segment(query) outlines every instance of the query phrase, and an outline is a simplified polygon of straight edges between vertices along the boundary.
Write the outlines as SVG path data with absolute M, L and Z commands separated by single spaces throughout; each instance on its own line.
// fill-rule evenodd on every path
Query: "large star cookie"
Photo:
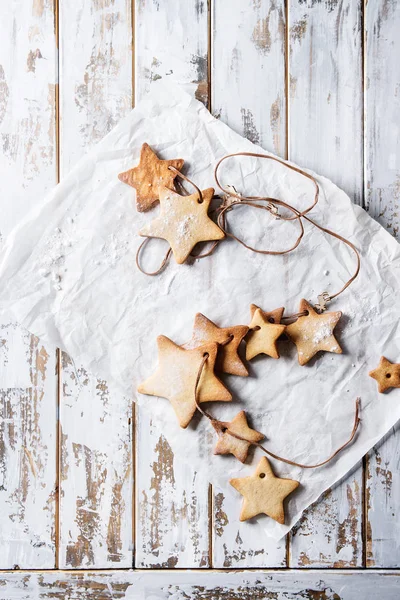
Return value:
M 240 521 L 244 521 L 262 513 L 270 517 L 279 523 L 284 524 L 285 518 L 283 500 L 299 486 L 299 482 L 294 480 L 277 478 L 274 474 L 267 458 L 262 457 L 253 475 L 243 478 L 230 479 L 230 483 L 236 490 L 240 492 L 244 499 L 240 516 Z
M 276 342 L 285 330 L 285 325 L 281 325 L 280 322 L 285 308 L 280 308 L 270 312 L 265 312 L 255 305 L 253 303 L 250 308 L 252 319 L 249 328 L 249 334 L 246 340 L 246 359 L 250 360 L 260 354 L 265 354 L 273 358 L 278 358 L 280 357 Z
M 300 303 L 299 312 L 307 311 L 307 314 L 298 318 L 295 322 L 287 326 L 285 332 L 297 347 L 299 364 L 304 365 L 319 351 L 331 352 L 341 354 L 342 350 L 333 334 L 333 331 L 342 314 L 341 311 L 318 314 L 310 304 L 306 300 L 302 299 Z
M 231 422 L 220 422 L 217 431 L 222 429 L 222 433 L 218 440 L 214 450 L 214 455 L 220 455 L 233 454 L 237 459 L 243 463 L 245 462 L 251 445 L 259 442 L 263 439 L 264 435 L 256 430 L 251 429 L 248 425 L 245 411 L 240 411 Z M 236 435 L 246 439 L 240 439 L 234 435 Z M 236 434 L 231 436 L 231 433 Z
M 216 366 L 217 370 L 230 374 L 242 376 L 247 376 L 248 372 L 238 354 L 238 348 L 241 342 L 248 331 L 248 326 L 237 326 L 221 328 L 214 323 L 202 314 L 198 313 L 195 317 L 192 339 L 184 346 L 192 348 L 211 342 L 216 342 L 223 345 L 219 349 Z
M 160 160 L 147 143 L 144 143 L 141 149 L 139 165 L 125 172 L 120 173 L 117 178 L 136 189 L 136 204 L 138 212 L 143 212 L 149 210 L 159 199 L 160 190 L 165 186 L 170 188 L 174 187 L 175 172 L 169 168 L 171 166 L 180 171 L 184 163 L 184 159 Z
M 140 236 L 161 238 L 168 241 L 178 265 L 184 263 L 195 246 L 199 242 L 219 240 L 225 237 L 224 232 L 208 217 L 208 209 L 215 190 L 211 188 L 202 191 L 203 201 L 201 202 L 197 192 L 191 195 L 184 196 L 164 187 L 160 192 L 160 202 L 161 208 L 160 215 L 140 231 Z
M 369 372 L 369 375 L 377 381 L 378 385 L 378 391 L 383 394 L 387 389 L 394 388 L 400 388 L 400 364 L 396 363 L 392 363 L 386 358 L 382 356 L 379 364 L 377 368 Z
M 138 392 L 149 395 L 162 397 L 168 399 L 172 404 L 181 427 L 186 428 L 196 411 L 195 390 L 196 381 L 201 363 L 205 354 L 209 355 L 202 372 L 198 388 L 198 402 L 223 401 L 229 401 L 233 398 L 227 389 L 214 373 L 214 366 L 217 355 L 218 346 L 213 342 L 195 349 L 187 350 L 177 345 L 165 336 L 158 336 L 157 341 L 159 362 L 157 370 L 146 380 L 138 386 Z

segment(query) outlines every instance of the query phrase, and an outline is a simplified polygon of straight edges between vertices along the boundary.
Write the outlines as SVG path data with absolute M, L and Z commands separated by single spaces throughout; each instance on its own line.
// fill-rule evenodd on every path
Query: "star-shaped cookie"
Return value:
M 192 339 L 184 347 L 193 348 L 211 342 L 224 343 L 219 349 L 216 366 L 216 369 L 222 372 L 234 375 L 244 376 L 248 376 L 248 372 L 238 354 L 238 348 L 241 342 L 248 331 L 248 326 L 238 326 L 223 328 L 219 327 L 201 313 L 197 313 L 195 317 Z M 229 343 L 224 344 L 229 339 Z
M 184 196 L 164 187 L 160 192 L 160 202 L 161 208 L 160 215 L 140 231 L 140 236 L 161 238 L 168 241 L 178 264 L 184 263 L 195 246 L 199 242 L 219 240 L 225 237 L 224 232 L 208 217 L 208 209 L 215 191 L 212 187 L 202 191 L 203 200 L 201 203 L 197 192 L 191 195 Z
M 333 331 L 342 314 L 341 311 L 318 314 L 311 305 L 306 300 L 302 299 L 300 303 L 299 312 L 305 311 L 309 314 L 300 317 L 293 323 L 287 326 L 285 332 L 290 339 L 296 344 L 298 353 L 298 360 L 300 365 L 305 365 L 318 351 L 324 351 L 341 354 L 342 350 L 334 336 Z
M 233 398 L 227 389 L 214 373 L 214 368 L 218 347 L 214 342 L 192 350 L 187 350 L 177 345 L 165 336 L 159 336 L 157 340 L 159 364 L 157 369 L 149 378 L 139 385 L 138 392 L 149 395 L 162 397 L 168 399 L 172 404 L 181 427 L 186 428 L 196 411 L 195 392 L 195 386 L 200 366 L 205 353 L 209 354 L 200 379 L 198 389 L 198 403 L 213 401 L 229 401 Z
M 246 340 L 246 359 L 250 360 L 260 354 L 265 354 L 273 358 L 278 358 L 280 357 L 276 342 L 285 330 L 285 325 L 281 325 L 280 322 L 285 308 L 280 308 L 270 312 L 265 312 L 255 305 L 253 303 L 250 308 L 252 319 L 249 327 L 250 329 L 249 334 Z
M 222 431 L 214 450 L 214 455 L 220 455 L 233 454 L 237 459 L 243 463 L 245 462 L 251 445 L 259 442 L 263 439 L 264 435 L 256 430 L 251 429 L 248 425 L 245 411 L 240 411 L 231 422 L 221 422 L 217 430 Z M 231 435 L 230 432 L 246 439 L 243 440 Z
M 240 492 L 244 499 L 240 516 L 240 521 L 244 521 L 262 513 L 270 517 L 279 523 L 284 524 L 285 518 L 283 500 L 299 486 L 299 482 L 294 480 L 277 478 L 274 474 L 267 458 L 262 457 L 253 475 L 243 478 L 230 479 L 230 483 L 236 490 Z
M 165 186 L 170 188 L 174 187 L 174 181 L 176 174 L 173 170 L 169 169 L 170 165 L 178 170 L 182 169 L 184 163 L 184 159 L 160 160 L 147 143 L 144 143 L 141 149 L 139 165 L 135 167 L 119 174 L 118 179 L 136 189 L 136 204 L 138 212 L 143 212 L 149 210 L 159 199 L 160 189 Z
M 369 372 L 369 375 L 377 381 L 378 385 L 378 391 L 382 393 L 391 388 L 400 388 L 400 364 L 396 363 L 392 363 L 386 358 L 382 356 L 380 360 L 379 364 L 377 368 Z

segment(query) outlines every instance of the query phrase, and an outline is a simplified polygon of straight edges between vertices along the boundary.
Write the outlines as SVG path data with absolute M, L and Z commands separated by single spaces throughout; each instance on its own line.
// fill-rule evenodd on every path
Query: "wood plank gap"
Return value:
M 133 472 L 132 491 L 132 546 L 133 544 L 132 553 L 132 568 L 135 568 L 136 560 L 136 551 L 137 547 L 136 538 L 136 496 L 137 492 L 136 488 L 137 476 L 137 458 L 136 460 L 137 444 L 136 442 L 137 438 L 137 417 L 136 404 L 133 400 L 132 404 L 131 423 L 132 449 L 132 468 Z
M 368 460 L 368 453 L 362 458 L 362 467 L 363 471 L 362 476 L 362 519 L 361 526 L 362 548 L 362 566 L 364 569 L 367 568 L 367 560 L 368 536 L 368 497 L 367 482 L 369 469 Z
M 209 540 L 208 538 L 209 548 L 209 563 L 208 567 L 210 570 L 213 569 L 214 561 L 214 529 L 215 525 L 214 520 L 215 511 L 214 500 L 214 491 L 213 486 L 210 482 L 208 489 L 208 513 L 209 517 L 208 522 L 208 532 Z
M 135 59 L 136 53 L 135 49 L 136 39 L 136 33 L 135 29 L 136 25 L 136 4 L 135 0 L 131 0 L 131 27 L 132 31 L 131 54 L 131 61 L 132 83 L 132 99 L 131 103 L 133 108 L 135 107 L 136 99 L 136 78 L 135 80 L 136 68 Z
M 55 34 L 56 56 L 56 62 L 55 66 L 56 72 L 55 95 L 55 141 L 56 163 L 56 179 L 57 185 L 60 181 L 60 104 L 59 81 L 60 66 L 59 53 L 59 17 L 60 13 L 59 8 L 59 0 L 54 0 L 54 22 Z
M 286 554 L 285 558 L 286 566 L 285 568 L 289 569 L 290 567 L 291 559 L 290 561 L 291 541 L 291 537 L 290 532 L 288 532 L 285 537 L 285 546 Z
M 57 347 L 56 354 L 57 383 L 56 400 L 57 405 L 56 410 L 56 460 L 55 489 L 55 556 L 55 569 L 59 569 L 60 549 L 60 499 L 61 491 L 60 487 L 61 481 L 61 420 L 60 415 L 62 391 L 62 367 L 61 350 Z M 59 48 L 60 12 L 59 0 L 54 0 L 54 23 L 56 54 L 55 63 L 56 76 L 55 89 L 55 141 L 56 163 L 56 183 L 60 183 L 60 104 L 59 75 L 60 71 Z
M 213 32 L 213 0 L 207 0 L 207 80 L 207 107 L 212 115 L 212 55 L 212 50 L 213 46 L 212 42 Z M 208 513 L 209 517 L 208 522 L 208 533 L 209 555 L 209 563 L 208 568 L 212 570 L 214 563 L 214 540 L 215 520 L 214 489 L 213 485 L 209 482 L 208 493 Z
M 290 0 L 285 0 L 285 21 L 286 25 L 285 30 L 285 122 L 285 151 L 284 158 L 289 161 L 289 147 L 290 137 L 289 128 L 290 106 L 289 104 L 290 100 L 290 45 L 289 8 L 289 4 Z
M 367 113 L 367 99 L 366 88 L 367 84 L 366 65 L 367 46 L 366 31 L 366 18 L 367 4 L 368 0 L 363 0 L 361 15 L 361 25 L 362 29 L 361 44 L 361 73 L 362 83 L 361 81 L 362 89 L 362 122 L 361 126 L 362 144 L 362 177 L 361 204 L 362 208 L 366 209 L 366 193 L 367 171 L 367 163 L 366 159 L 367 155 L 366 125 Z
M 366 186 L 367 177 L 366 166 L 366 83 L 366 8 L 367 0 L 363 0 L 361 18 L 362 35 L 361 36 L 361 58 L 362 112 L 363 110 L 361 127 L 362 143 L 362 176 L 361 205 L 365 210 Z M 361 527 L 362 551 L 362 563 L 363 569 L 367 567 L 368 519 L 367 484 L 368 462 L 368 455 L 366 454 L 362 460 L 362 496 L 361 500 L 362 504 Z
M 59 570 L 60 544 L 60 501 L 61 467 L 61 422 L 60 415 L 62 391 L 62 367 L 61 350 L 57 347 L 56 352 L 57 389 L 56 396 L 57 407 L 56 412 L 57 419 L 56 428 L 56 465 L 55 488 L 55 558 L 55 569 Z
M 208 81 L 207 90 L 208 88 L 207 106 L 208 110 L 212 113 L 212 55 L 212 43 L 213 21 L 212 14 L 213 16 L 213 0 L 207 0 L 207 11 L 208 9 L 207 18 L 207 77 Z

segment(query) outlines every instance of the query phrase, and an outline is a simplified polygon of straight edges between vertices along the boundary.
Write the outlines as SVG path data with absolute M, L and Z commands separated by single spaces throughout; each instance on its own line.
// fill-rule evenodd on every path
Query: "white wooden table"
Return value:
M 232 527 L 228 521 L 229 500 L 174 457 L 166 439 L 155 430 L 146 415 L 134 410 L 133 398 L 121 398 L 112 387 L 81 369 L 75 371 L 71 360 L 12 323 L 0 325 L 0 570 L 0 598 L 76 598 L 213 599 L 310 598 L 314 599 L 399 598 L 400 512 L 399 433 L 393 430 L 340 485 L 326 492 L 280 544 L 254 536 L 251 526 Z M 38 0 L 7 0 L 0 4 L 0 228 L 4 239 L 18 220 L 147 93 L 155 79 L 164 78 L 192 85 L 197 97 L 230 126 L 267 149 L 331 178 L 395 236 L 399 234 L 400 204 L 400 0 L 182 0 Z M 239 573 L 227 569 L 272 569 Z

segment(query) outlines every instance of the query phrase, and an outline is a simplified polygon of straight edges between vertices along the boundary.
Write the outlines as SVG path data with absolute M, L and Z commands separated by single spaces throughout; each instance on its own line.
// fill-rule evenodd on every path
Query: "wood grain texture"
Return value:
M 229 11 L 223 2 L 214 2 L 212 26 L 213 43 L 212 80 L 212 112 L 240 134 L 280 156 L 285 157 L 286 151 L 286 102 L 285 79 L 285 37 L 286 29 L 284 0 L 269 0 L 265 2 L 258 0 L 232 0 L 229 4 Z
M 400 240 L 400 148 L 399 125 L 400 103 L 400 76 L 397 58 L 400 51 L 400 41 L 398 33 L 400 25 L 400 4 L 395 0 L 387 0 L 380 2 L 368 2 L 366 6 L 365 22 L 366 32 L 366 65 L 365 69 L 366 83 L 365 97 L 366 117 L 365 136 L 366 158 L 366 207 L 370 215 L 376 219 L 391 233 Z
M 398 33 L 400 25 L 400 4 L 394 0 L 389 0 L 378 3 L 369 1 L 366 5 L 365 21 L 366 35 L 365 64 L 366 85 L 365 94 L 366 120 L 365 128 L 366 174 L 365 183 L 366 207 L 370 215 L 377 219 L 387 230 L 400 240 L 400 144 L 398 135 L 400 108 L 400 76 L 397 60 L 400 50 L 400 39 Z M 400 488 L 399 455 L 399 426 L 396 426 L 369 454 L 367 460 L 366 487 L 366 556 L 367 566 L 380 566 L 395 567 L 400 565 L 400 537 L 399 508 Z
M 395 568 L 400 565 L 400 536 L 399 513 L 400 483 L 400 428 L 397 424 L 369 454 L 367 458 L 366 487 L 366 559 L 368 567 L 382 567 Z
M 131 4 L 130 0 L 75 0 L 60 3 L 60 141 L 60 166 L 61 176 L 65 176 L 79 159 L 108 133 L 132 107 L 132 39 Z
M 133 454 L 132 449 L 132 400 L 124 398 L 104 381 L 98 380 L 82 369 L 76 370 L 68 357 L 64 355 L 62 372 L 63 392 L 60 412 L 61 432 L 60 449 L 61 471 L 60 528 L 60 566 L 77 568 L 91 566 L 96 568 L 117 567 L 129 567 L 133 565 L 132 501 Z M 132 61 L 131 42 L 132 38 L 131 5 L 129 0 L 80 0 L 60 3 L 60 176 L 65 176 L 81 156 L 99 142 L 132 107 Z
M 286 152 L 286 102 L 285 79 L 285 6 L 283 1 L 234 0 L 230 3 L 228 12 L 224 3 L 214 1 L 212 17 L 212 70 L 211 85 L 212 112 L 243 136 L 273 152 L 284 157 Z M 213 491 L 213 567 L 218 568 L 274 567 L 286 566 L 286 540 L 277 541 L 269 539 L 248 523 L 238 524 L 237 519 L 240 504 L 236 498 L 227 496 L 216 487 Z
M 166 568 L 209 567 L 211 560 L 209 549 L 209 525 L 208 482 L 206 477 L 201 477 L 180 457 L 175 457 L 167 440 L 152 423 L 149 413 L 138 407 L 137 443 L 138 441 L 136 476 L 137 480 L 136 491 L 137 522 L 136 527 L 136 554 L 135 567 L 140 568 Z
M 14 367 L 26 371 L 24 375 L 29 378 L 29 385 L 23 389 L 13 388 L 0 390 L 0 504 L 1 524 L 0 547 L 0 568 L 53 568 L 55 563 L 56 453 L 56 423 L 55 348 L 51 351 L 44 348 L 37 338 L 25 332 L 21 341 L 24 351 L 18 345 L 16 354 L 7 351 L 7 339 L 5 339 L 7 358 Z M 21 336 L 22 330 L 15 327 L 13 338 Z M 0 340 L 4 330 L 0 329 Z
M 290 600 L 298 599 L 323 600 L 374 600 L 379 596 L 387 600 L 397 600 L 400 581 L 399 571 L 357 572 L 330 571 L 287 572 L 264 572 L 255 570 L 250 572 L 209 572 L 205 571 L 145 572 L 136 571 L 122 572 L 74 572 L 0 573 L 0 600 L 30 600 L 35 597 L 44 600 L 59 600 L 67 598 L 85 600 L 106 600 L 110 599 L 149 600 Z
M 286 547 L 287 539 L 284 538 L 278 542 L 267 537 L 258 526 L 248 522 L 238 523 L 237 519 L 240 508 L 240 501 L 233 496 L 225 496 L 223 491 L 213 487 L 213 568 L 265 568 L 286 567 Z
M 360 477 L 363 466 L 359 465 L 352 474 L 332 489 L 327 490 L 315 504 L 305 511 L 301 520 L 292 530 L 290 534 L 291 537 L 289 567 L 320 568 L 326 567 L 335 568 L 362 567 L 362 496 L 363 492 Z
M 309 0 L 301 1 L 291 0 L 289 4 L 290 51 L 289 56 L 289 155 L 290 159 L 331 179 L 348 194 L 355 203 L 363 204 L 363 139 L 362 135 L 363 119 L 362 46 L 362 0 Z
M 210 509 L 208 481 L 190 468 L 182 458 L 174 457 L 167 441 L 151 424 L 148 415 L 139 406 L 137 410 L 138 428 L 136 458 L 137 469 L 136 536 L 136 566 L 156 568 L 163 567 L 208 567 L 211 563 L 210 549 L 209 514 Z M 135 89 L 137 103 L 151 88 L 152 83 L 162 78 L 184 85 L 198 99 L 207 104 L 208 100 L 208 10 L 206 1 L 178 3 L 172 1 L 156 2 L 150 0 L 138 0 L 135 4 Z
M 0 196 L 2 203 L 0 226 L 0 242 L 28 211 L 56 182 L 55 120 L 56 60 L 56 47 L 55 42 L 53 0 L 16 0 L 12 2 L 3 2 L 1 6 L 0 31 L 1 49 L 0 64 Z
M 289 158 L 330 178 L 349 194 L 355 202 L 362 203 L 363 152 L 362 123 L 362 2 L 345 0 L 315 2 L 310 0 L 300 2 L 292 1 L 289 5 L 289 26 L 290 36 L 289 75 L 290 87 L 289 110 Z M 322 567 L 326 566 L 347 567 L 361 566 L 363 557 L 362 538 L 362 505 L 363 473 L 361 467 L 340 485 L 324 494 L 321 500 L 307 511 L 291 535 L 290 567 Z
M 76 369 L 70 358 L 63 352 L 62 357 L 62 392 L 60 406 L 61 437 L 60 442 L 60 542 L 59 559 L 61 568 L 88 568 L 132 567 L 133 563 L 132 513 L 133 459 L 133 418 L 131 401 L 124 398 L 104 381 L 94 377 L 82 368 Z
M 55 561 L 56 409 L 55 349 L 46 348 L 34 337 L 18 326 L 4 323 L 0 327 L 0 512 L 1 516 L 0 539 L 0 568 L 53 568 Z M 0 22 L 0 197 L 2 202 L 0 224 L 0 246 L 11 229 L 56 182 L 56 124 L 55 109 L 56 87 L 56 53 L 53 1 L 18 1 L 2 3 Z
M 208 103 L 208 4 L 207 0 L 200 0 L 178 3 L 171 0 L 156 1 L 152 0 L 135 0 L 135 72 L 136 76 L 135 89 L 137 102 L 149 90 L 152 83 L 160 79 L 171 80 L 184 86 L 194 94 L 196 98 L 206 104 Z

